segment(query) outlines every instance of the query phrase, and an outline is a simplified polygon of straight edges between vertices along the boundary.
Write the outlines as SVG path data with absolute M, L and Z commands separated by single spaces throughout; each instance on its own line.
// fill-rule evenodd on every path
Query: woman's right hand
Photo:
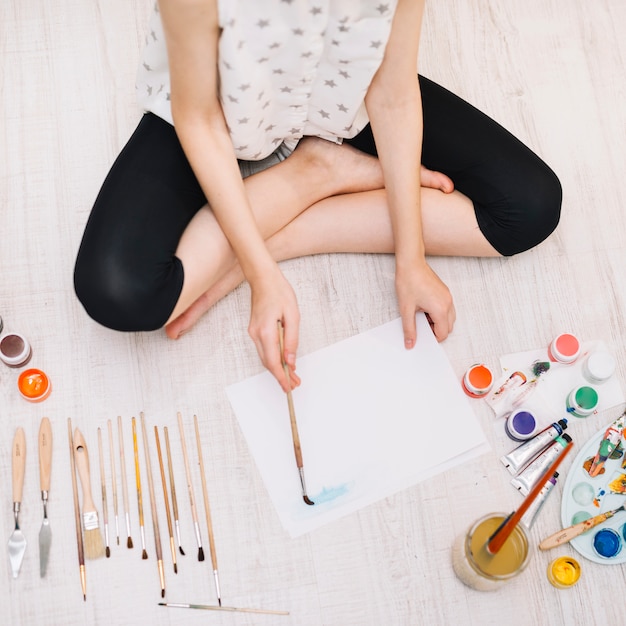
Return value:
M 248 331 L 257 349 L 260 358 L 263 364 L 277 380 L 285 392 L 300 385 L 300 379 L 295 372 L 300 316 L 297 302 L 294 291 L 276 264 L 275 270 L 268 272 L 251 282 L 251 316 Z M 280 350 L 278 320 L 284 325 L 284 352 L 283 357 L 288 366 L 289 378 L 285 375 Z

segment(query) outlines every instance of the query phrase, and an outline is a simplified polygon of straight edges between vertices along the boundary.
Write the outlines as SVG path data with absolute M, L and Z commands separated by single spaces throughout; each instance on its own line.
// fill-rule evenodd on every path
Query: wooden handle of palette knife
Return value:
M 24 429 L 18 426 L 13 439 L 12 448 L 12 480 L 13 502 L 21 503 L 25 471 L 26 453 L 26 441 Z
M 51 424 L 49 418 L 43 417 L 41 421 L 38 438 L 39 448 L 40 485 L 41 491 L 49 491 L 50 487 L 52 452 L 52 433 Z
M 614 511 L 610 511 L 598 515 L 561 530 L 542 541 L 538 546 L 540 550 L 547 550 L 567 543 L 587 531 L 608 519 L 614 515 Z
M 288 406 L 290 418 L 290 423 L 291 427 L 293 444 L 297 467 L 302 469 L 303 465 L 301 447 L 293 402 L 291 388 L 287 393 Z M 280 319 L 278 322 L 279 337 L 280 353 L 282 366 L 289 385 L 290 385 L 290 378 L 289 369 L 284 357 L 284 327 Z
M 86 442 L 81 432 L 76 427 L 74 435 L 74 454 L 77 471 L 81 482 L 83 493 L 83 511 L 95 511 L 96 507 L 91 494 L 89 457 Z

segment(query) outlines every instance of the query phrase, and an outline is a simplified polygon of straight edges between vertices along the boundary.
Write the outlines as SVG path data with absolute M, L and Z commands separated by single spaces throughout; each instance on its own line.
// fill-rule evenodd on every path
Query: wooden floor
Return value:
M 90 321 L 73 295 L 73 262 L 90 207 L 110 165 L 141 116 L 134 97 L 134 78 L 150 8 L 150 0 L 1 0 L 0 5 L 0 212 L 0 312 L 7 330 L 21 331 L 33 342 L 33 365 L 44 369 L 53 380 L 53 394 L 42 404 L 27 404 L 16 392 L 17 371 L 0 367 L 0 537 L 7 541 L 13 527 L 10 446 L 17 425 L 26 430 L 28 453 L 21 523 L 29 543 L 19 579 L 12 580 L 7 565 L 0 586 L 0 624 L 222 624 L 318 626 L 596 624 L 623 624 L 624 566 L 599 565 L 583 559 L 579 585 L 563 592 L 550 586 L 544 572 L 554 554 L 535 552 L 527 571 L 495 594 L 471 591 L 456 579 L 450 563 L 450 548 L 455 536 L 485 512 L 512 510 L 520 502 L 497 458 L 512 445 L 483 402 L 473 402 L 493 451 L 464 466 L 412 487 L 303 537 L 291 540 L 280 525 L 223 389 L 262 370 L 246 333 L 250 292 L 245 284 L 213 308 L 192 333 L 173 343 L 162 334 L 116 334 Z M 620 0 L 529 0 L 521 3 L 490 0 L 445 0 L 428 4 L 420 69 L 491 115 L 535 149 L 558 173 L 564 188 L 563 216 L 557 232 L 535 250 L 510 259 L 433 259 L 433 265 L 454 293 L 459 321 L 444 347 L 458 376 L 477 359 L 497 367 L 499 355 L 545 346 L 555 334 L 568 329 L 587 339 L 602 339 L 616 351 L 620 381 L 626 378 L 626 246 L 624 179 L 626 171 L 626 37 L 626 4 Z M 200 417 L 224 604 L 289 610 L 288 617 L 186 611 L 161 607 L 152 526 L 146 528 L 148 560 L 142 561 L 129 420 L 144 410 L 148 424 L 176 432 L 176 411 L 182 412 L 192 446 L 192 414 Z M 290 261 L 282 265 L 297 292 L 302 314 L 301 355 L 396 318 L 392 257 L 336 255 Z M 111 558 L 88 562 L 87 601 L 83 602 L 79 583 L 67 440 L 67 417 L 84 432 L 90 451 L 95 501 L 100 504 L 97 428 L 101 428 L 108 447 L 107 419 L 123 416 L 134 550 L 113 543 Z M 173 451 L 186 556 L 179 556 L 179 574 L 172 574 L 165 521 L 161 515 L 169 602 L 216 603 L 210 565 L 197 561 L 179 445 Z M 40 419 L 45 415 L 53 421 L 54 449 L 49 515 L 54 539 L 47 578 L 39 579 L 37 538 L 42 516 L 36 442 Z M 559 528 L 560 486 L 531 532 L 534 543 Z M 613 417 L 614 412 L 576 423 L 571 434 L 579 446 Z M 201 512 L 198 467 L 191 465 Z M 144 474 L 145 519 L 151 520 Z

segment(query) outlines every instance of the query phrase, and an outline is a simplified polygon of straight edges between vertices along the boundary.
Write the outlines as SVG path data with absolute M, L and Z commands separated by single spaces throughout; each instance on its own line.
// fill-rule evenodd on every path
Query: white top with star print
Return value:
M 318 136 L 338 143 L 359 133 L 368 122 L 364 104 L 365 93 L 382 61 L 397 0 L 245 0 L 218 0 L 220 28 L 219 55 L 220 98 L 237 157 L 243 160 L 260 160 L 272 153 L 283 143 L 292 150 L 303 135 Z M 160 16 L 156 7 L 150 23 L 143 58 L 137 77 L 137 92 L 140 105 L 171 123 L 170 86 L 166 47 Z

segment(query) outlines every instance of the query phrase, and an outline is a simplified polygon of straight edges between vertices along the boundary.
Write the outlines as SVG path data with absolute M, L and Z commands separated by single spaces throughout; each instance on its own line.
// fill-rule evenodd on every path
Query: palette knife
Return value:
M 43 520 L 39 535 L 40 573 L 41 578 L 45 576 L 48 563 L 51 541 L 51 530 L 49 520 L 47 514 L 48 494 L 50 487 L 52 452 L 52 431 L 50 421 L 46 416 L 41 421 L 38 440 L 39 450 L 40 485 L 43 508 Z
M 19 515 L 22 497 L 25 470 L 26 452 L 26 442 L 24 428 L 18 427 L 13 438 L 12 451 L 12 479 L 13 509 L 15 521 L 15 527 L 8 541 L 8 554 L 13 578 L 17 578 L 21 567 L 27 544 L 25 536 L 19 526 Z

